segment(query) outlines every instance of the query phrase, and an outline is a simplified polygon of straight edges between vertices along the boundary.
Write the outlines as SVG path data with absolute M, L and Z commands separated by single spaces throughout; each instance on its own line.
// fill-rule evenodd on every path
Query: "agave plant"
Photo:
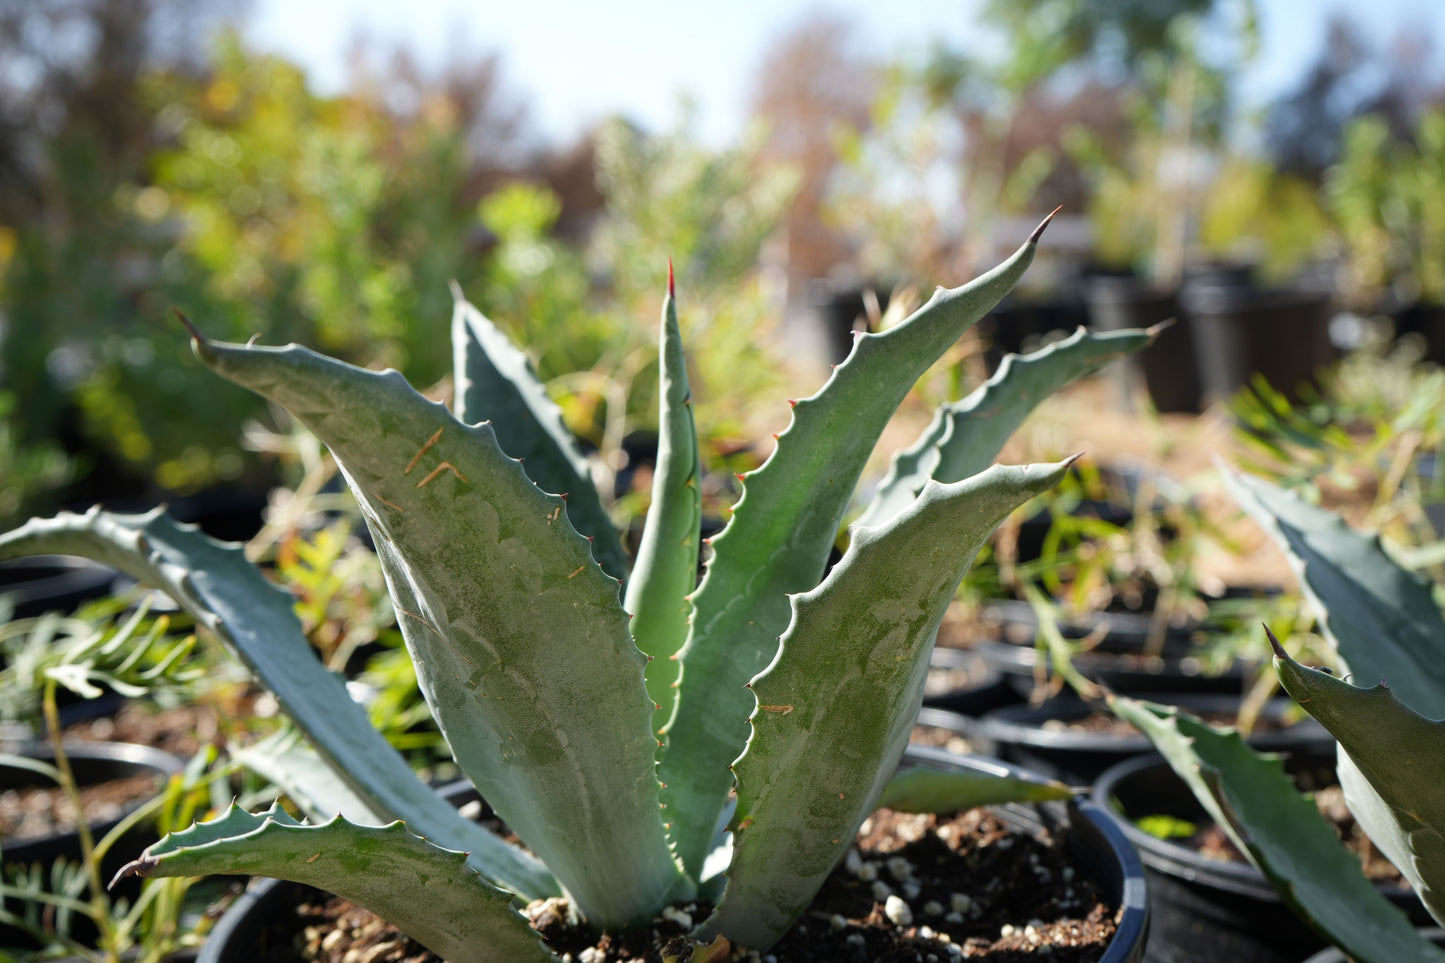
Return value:
M 1406 877 L 1431 917 L 1445 925 L 1445 741 L 1445 623 L 1430 583 L 1401 564 L 1375 534 L 1353 530 L 1339 516 L 1261 478 L 1228 472 L 1225 477 L 1236 500 L 1283 548 L 1339 660 L 1338 673 L 1303 666 L 1265 629 L 1274 653 L 1274 668 L 1286 692 L 1333 734 L 1338 743 L 1337 773 L 1350 811 L 1372 841 Z M 1280 759 L 1254 753 L 1236 733 L 1216 731 L 1181 710 L 1112 696 L 1113 709 L 1145 731 L 1219 825 L 1277 889 L 1286 904 L 1354 959 L 1366 963 L 1404 960 L 1445 963 L 1445 952 L 1419 936 L 1402 910 L 1388 901 L 1362 874 L 1358 858 L 1340 846 L 1335 831 L 1287 777 Z
M 458 294 L 454 314 L 456 411 L 422 398 L 395 371 L 367 372 L 300 348 L 213 343 L 191 327 L 194 352 L 217 373 L 282 405 L 330 447 L 369 525 L 422 690 L 461 768 L 529 852 L 464 819 L 416 778 L 307 647 L 287 596 L 227 546 L 156 513 L 125 516 L 98 511 L 31 522 L 0 538 L 0 557 L 54 551 L 96 557 L 160 587 L 235 651 L 298 724 L 322 765 L 293 750 L 250 754 L 304 808 L 308 821 L 238 809 L 165 838 L 128 869 L 141 874 L 250 873 L 314 884 L 369 907 L 451 962 L 553 960 L 516 903 L 564 894 L 592 927 L 645 925 L 672 901 L 705 897 L 717 908 L 691 935 L 765 949 L 802 913 L 880 798 L 903 807 L 923 796 L 950 808 L 1040 789 L 937 775 L 890 783 L 914 725 L 937 626 L 971 559 L 1005 515 L 1061 478 L 1069 464 L 987 467 L 1024 415 L 1061 384 L 1153 339 L 1152 332 L 1083 333 L 1029 357 L 1011 359 L 973 395 L 943 409 L 916 445 L 900 455 L 839 563 L 824 571 L 866 461 L 888 419 L 926 368 L 1013 286 L 1032 259 L 1043 224 L 1015 254 L 980 279 L 936 294 L 905 323 L 861 337 L 818 394 L 792 404 L 792 420 L 765 464 L 743 477 L 744 491 L 698 582 L 700 459 L 670 277 L 661 326 L 661 446 L 643 541 L 630 565 L 580 454 L 522 352 Z

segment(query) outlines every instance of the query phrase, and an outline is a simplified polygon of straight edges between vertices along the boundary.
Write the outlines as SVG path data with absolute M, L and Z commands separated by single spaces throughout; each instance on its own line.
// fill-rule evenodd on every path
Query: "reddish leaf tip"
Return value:
M 172 307 L 172 311 L 187 330 L 192 339 L 203 345 L 207 344 L 207 339 L 189 319 L 186 315 L 181 312 L 178 308 Z
M 1044 231 L 1055 217 L 1062 209 L 1062 204 L 1053 210 L 1034 230 L 1028 238 L 1028 243 L 1036 245 Z
M 668 262 L 668 297 L 675 300 L 675 284 L 673 262 L 669 255 Z
M 1288 660 L 1289 656 L 1267 625 L 1264 625 L 1263 628 L 1273 650 L 1275 657 Z

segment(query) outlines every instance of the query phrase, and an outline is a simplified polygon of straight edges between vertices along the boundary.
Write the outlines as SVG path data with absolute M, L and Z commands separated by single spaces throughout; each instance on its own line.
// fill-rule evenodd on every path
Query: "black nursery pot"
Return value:
M 1193 693 L 1236 693 L 1241 692 L 1252 671 L 1248 665 L 1236 662 L 1218 674 L 1207 674 L 1201 660 L 1191 655 L 1173 655 L 1148 656 L 1135 652 L 1115 652 L 1092 650 L 1075 654 L 1072 660 L 1073 666 L 1086 678 L 1117 691 L 1126 691 L 1151 697 Z M 1027 697 L 1033 690 L 1039 657 L 1035 647 L 1005 642 L 991 642 L 975 646 L 974 650 L 1000 671 L 1019 692 Z M 1045 665 L 1045 677 L 1051 674 Z
M 43 555 L 0 562 L 0 595 L 10 596 L 14 604 L 13 618 L 30 618 L 54 611 L 71 612 L 84 602 L 103 597 L 108 594 L 117 574 L 114 569 L 85 559 L 56 555 Z
M 1111 372 L 1119 386 L 1124 407 L 1130 407 L 1140 388 L 1146 391 L 1155 409 L 1161 412 L 1199 412 L 1201 399 L 1198 368 L 1187 318 L 1180 315 L 1177 296 L 1173 290 L 1159 288 L 1138 278 L 1126 276 L 1098 276 L 1089 279 L 1083 288 L 1091 328 L 1102 331 L 1150 327 L 1170 319 L 1175 322 L 1160 333 L 1151 346 L 1114 364 Z
M 1036 706 L 1024 704 L 1001 708 L 987 713 L 969 729 L 980 751 L 1072 785 L 1091 785 L 1105 770 L 1128 759 L 1153 752 L 1153 745 L 1143 733 L 1083 730 L 1067 727 L 1099 710 L 1079 698 L 1058 697 Z M 1259 731 L 1249 739 L 1251 745 L 1264 751 L 1331 752 L 1335 743 L 1325 728 L 1309 716 L 1290 726 Z M 1185 693 L 1159 697 L 1159 701 L 1178 706 L 1200 717 L 1233 717 L 1241 704 L 1238 695 Z M 1261 718 L 1280 721 L 1294 702 L 1276 698 L 1266 706 Z
M 1351 963 L 1345 954 L 1337 948 L 1331 947 L 1308 957 L 1303 963 Z M 1419 930 L 1419 934 L 1424 938 L 1440 946 L 1445 946 L 1445 930 L 1437 927 L 1432 927 Z
M 1142 865 L 1138 855 L 1114 820 L 1091 802 L 1081 801 L 1068 804 L 1053 802 L 1035 806 L 1009 805 L 993 807 L 1007 825 L 1018 831 L 1031 832 L 1066 824 L 1071 826 L 1069 837 L 1077 873 L 1099 880 L 1119 911 L 1117 934 L 1097 963 L 1142 963 L 1149 926 L 1149 908 Z M 317 889 L 285 881 L 260 879 L 226 911 L 209 936 L 196 963 L 252 963 L 273 958 L 269 950 L 294 934 L 294 923 L 287 918 L 297 903 L 323 895 Z M 925 747 L 908 747 L 904 766 L 928 766 L 1000 774 L 1009 773 L 1029 778 L 1028 774 L 1000 762 L 956 755 Z
M 122 743 L 67 743 L 64 750 L 77 782 L 82 788 L 139 776 L 152 776 L 158 791 L 169 777 L 181 771 L 183 764 L 178 757 L 147 746 Z M 60 860 L 79 863 L 82 853 L 78 829 L 44 836 L 0 841 L 4 864 L 48 867 Z M 145 847 L 158 840 L 153 828 L 143 823 L 125 832 L 108 851 L 100 866 L 102 879 L 109 881 L 122 866 L 138 857 Z M 38 787 L 53 788 L 53 781 L 31 770 L 0 764 L 0 792 Z M 96 843 L 138 806 L 134 804 L 107 818 L 91 820 L 88 826 Z M 36 744 L 20 749 L 20 754 L 52 765 L 56 759 L 49 745 Z M 139 893 L 140 879 L 122 880 L 111 892 L 111 896 L 133 900 Z M 0 927 L 0 945 L 10 945 L 16 938 L 10 927 Z M 84 924 L 72 934 L 81 939 L 88 938 Z
M 1326 295 L 1288 288 L 1257 288 L 1250 286 L 1203 284 L 1186 286 L 1181 295 L 1181 307 L 1188 316 L 1194 352 L 1199 364 L 1201 386 L 1206 404 L 1226 399 L 1248 384 L 1256 373 L 1263 375 L 1271 385 L 1290 397 L 1297 397 L 1297 388 L 1313 379 L 1319 369 L 1334 360 L 1337 354 L 1329 336 L 1330 304 Z
M 1149 963 L 1298 963 L 1303 956 L 1327 946 L 1324 939 L 1300 919 L 1282 901 L 1263 875 L 1250 864 L 1208 858 L 1177 842 L 1161 840 L 1139 829 L 1131 820 L 1149 814 L 1166 814 L 1203 824 L 1211 821 L 1188 787 L 1157 753 L 1129 760 L 1107 770 L 1094 785 L 1093 802 L 1111 813 L 1142 858 L 1148 883 L 1151 923 Z M 1318 785 L 1332 780 L 1336 755 L 1331 751 L 1322 754 L 1301 752 L 1287 758 L 1286 766 L 1292 773 L 1316 772 Z M 1419 899 L 1408 888 L 1380 887 L 1383 893 L 1406 912 L 1417 925 L 1429 923 Z

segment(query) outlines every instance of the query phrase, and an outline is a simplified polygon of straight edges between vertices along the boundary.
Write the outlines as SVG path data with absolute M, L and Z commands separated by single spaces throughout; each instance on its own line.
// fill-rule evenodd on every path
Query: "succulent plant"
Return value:
M 1353 530 L 1338 516 L 1260 478 L 1227 472 L 1226 479 L 1237 501 L 1284 549 L 1340 661 L 1339 674 L 1302 665 L 1265 629 L 1274 653 L 1274 668 L 1286 692 L 1333 734 L 1338 743 L 1337 771 L 1349 810 L 1372 841 L 1406 877 L 1432 917 L 1445 924 L 1445 811 L 1439 787 L 1445 782 L 1445 692 L 1445 622 L 1429 582 L 1396 561 L 1377 536 Z M 1115 711 L 1147 733 L 1210 814 L 1300 916 L 1361 963 L 1385 963 L 1396 960 L 1445 961 L 1445 952 L 1418 936 L 1406 916 L 1365 879 L 1357 858 L 1339 845 L 1334 830 L 1292 784 L 1279 759 L 1254 753 L 1235 732 L 1220 732 L 1172 708 L 1112 696 Z
M 766 949 L 803 911 L 881 797 L 900 808 L 927 796 L 933 806 L 1042 790 L 934 773 L 890 784 L 918 711 L 936 628 L 971 559 L 1005 515 L 1061 478 L 1069 464 L 986 467 L 1027 411 L 1062 384 L 1152 340 L 1153 332 L 1080 333 L 1030 357 L 1012 358 L 971 396 L 949 407 L 894 469 L 869 516 L 831 572 L 824 569 L 868 457 L 891 415 L 926 368 L 1013 286 L 1032 259 L 1044 223 L 1015 254 L 978 280 L 936 294 L 908 320 L 881 333 L 862 335 L 819 393 L 792 404 L 792 422 L 763 466 L 743 477 L 744 491 L 698 582 L 700 465 L 671 279 L 661 321 L 662 442 L 643 542 L 630 566 L 580 454 L 524 354 L 458 294 L 454 314 L 456 412 L 417 394 L 398 373 L 365 371 L 299 348 L 213 343 L 191 327 L 194 352 L 215 371 L 285 407 L 331 448 L 369 525 L 422 690 L 462 770 L 530 852 L 461 817 L 416 778 L 307 647 L 286 594 L 227 546 L 156 513 L 59 515 L 0 536 L 0 557 L 55 551 L 99 558 L 165 590 L 247 664 L 315 747 L 270 748 L 247 756 L 302 806 L 308 821 L 236 809 L 160 841 L 129 869 L 142 874 L 252 873 L 312 883 L 369 907 L 451 962 L 554 960 L 515 903 L 562 894 L 597 929 L 645 925 L 672 901 L 701 897 L 717 905 L 692 936 Z

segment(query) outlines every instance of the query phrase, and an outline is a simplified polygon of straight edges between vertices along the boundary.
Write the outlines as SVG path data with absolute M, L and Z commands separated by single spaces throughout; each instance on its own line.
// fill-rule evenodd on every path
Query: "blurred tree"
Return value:
M 242 0 L 0 0 L 0 388 L 14 400 L 4 408 L 3 432 L 13 465 L 34 464 L 36 452 L 50 459 L 80 447 L 87 428 L 78 412 L 78 391 L 114 380 L 117 369 L 148 365 L 153 352 L 137 323 L 134 299 L 154 266 L 144 253 L 153 240 L 113 203 L 117 188 L 139 176 L 156 141 L 155 109 L 136 95 L 148 70 L 197 70 L 195 38 L 244 8 Z M 146 459 L 150 453 L 129 406 L 117 405 L 104 449 L 122 458 Z M 69 471 L 29 473 L 51 490 Z M 79 470 L 97 469 L 95 453 L 81 459 Z
M 1267 153 L 1282 170 L 1319 182 L 1327 168 L 1341 159 L 1344 148 L 1344 131 L 1352 119 L 1369 114 L 1381 118 L 1394 139 L 1410 139 L 1417 118 L 1431 105 L 1445 104 L 1445 83 L 1428 29 L 1418 24 L 1404 30 L 1383 50 L 1372 44 L 1355 21 L 1338 12 L 1330 19 L 1322 51 L 1297 88 L 1269 108 L 1264 130 Z
M 143 71 L 161 65 L 198 70 L 200 51 L 195 38 L 208 36 L 219 24 L 241 16 L 249 0 L 0 0 L 0 185 L 0 223 L 13 227 L 65 202 L 63 187 L 53 179 L 57 151 L 82 150 L 98 155 L 113 174 L 124 175 L 141 163 L 152 141 L 152 113 L 136 94 Z
M 179 305 L 216 337 L 304 341 L 358 362 L 393 364 L 424 385 L 449 371 L 450 279 L 477 276 L 486 239 L 475 204 L 512 162 L 519 114 L 497 89 L 477 86 L 497 74 L 495 59 L 428 79 L 404 56 L 387 62 L 400 79 L 391 85 L 379 70 L 368 74 L 376 89 L 408 92 L 389 103 L 358 94 L 324 99 L 311 93 L 299 68 L 276 58 L 253 55 L 230 36 L 221 40 L 202 70 L 186 63 L 147 65 L 132 82 L 137 114 L 150 120 L 145 139 L 125 166 L 83 140 L 53 140 L 42 207 L 12 228 L 13 253 L 0 285 L 4 300 L 3 387 L 21 400 L 22 436 L 31 444 L 59 435 L 115 464 L 98 479 L 112 495 L 128 472 L 135 487 L 151 479 L 165 489 L 185 491 L 254 471 L 256 465 L 240 448 L 241 425 L 263 409 L 243 393 L 219 388 L 190 355 L 167 308 Z M 467 145 L 472 136 L 495 145 L 496 153 L 474 155 Z
M 840 140 L 867 129 L 872 120 L 870 106 L 879 91 L 880 71 L 857 51 L 851 23 L 836 16 L 813 13 L 789 29 L 770 46 L 762 58 L 752 99 L 752 115 L 765 124 L 766 136 L 758 158 L 764 164 L 784 163 L 795 167 L 800 178 L 797 191 L 785 217 L 788 274 L 795 280 L 826 276 L 834 266 L 850 260 L 850 241 L 829 223 L 825 210 L 829 190 L 839 162 Z

